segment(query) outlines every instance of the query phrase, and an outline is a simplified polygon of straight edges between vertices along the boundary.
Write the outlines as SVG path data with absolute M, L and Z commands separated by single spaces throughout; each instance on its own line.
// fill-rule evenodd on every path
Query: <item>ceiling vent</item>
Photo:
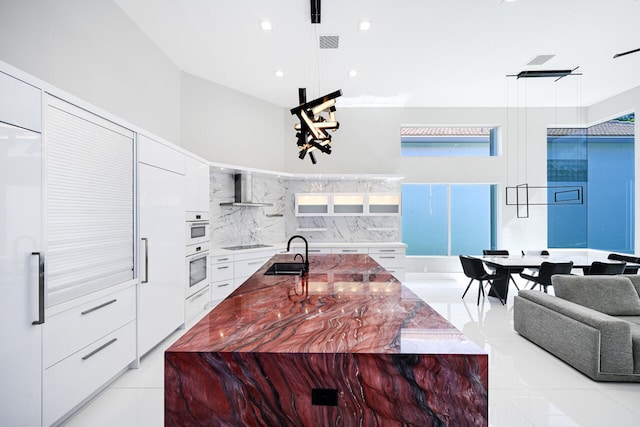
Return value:
M 526 64 L 529 66 L 543 65 L 544 64 L 554 57 L 556 55 L 550 54 L 546 54 L 548 55 L 539 55 L 534 58 Z
M 339 46 L 339 36 L 335 35 L 330 35 L 332 36 L 319 36 L 319 48 L 322 49 L 337 49 Z

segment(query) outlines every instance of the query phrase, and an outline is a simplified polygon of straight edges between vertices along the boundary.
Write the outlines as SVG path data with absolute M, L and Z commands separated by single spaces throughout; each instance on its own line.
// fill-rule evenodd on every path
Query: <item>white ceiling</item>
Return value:
M 511 2 L 495 0 L 323 0 L 321 6 L 321 24 L 310 24 L 310 0 L 113 0 L 180 69 L 275 104 L 290 108 L 298 104 L 298 87 L 307 87 L 308 100 L 341 88 L 344 95 L 338 100 L 344 106 L 359 102 L 416 107 L 431 107 L 572 105 L 586 106 L 640 85 L 640 52 L 615 59 L 613 54 L 640 48 L 640 0 L 519 0 Z M 506 76 L 527 69 L 571 69 L 578 67 L 579 76 L 570 76 L 555 82 L 553 78 L 521 79 Z M 337 50 L 319 50 L 315 41 L 319 35 L 340 35 L 340 44 Z M 535 67 L 525 65 L 542 53 L 556 55 L 546 65 Z M 363 33 L 356 28 L 363 18 L 373 21 L 371 30 Z M 270 20 L 274 29 L 268 32 L 261 30 L 260 22 Z M 358 77 L 348 77 L 351 69 L 358 70 Z M 282 70 L 285 77 L 275 77 L 275 70 Z

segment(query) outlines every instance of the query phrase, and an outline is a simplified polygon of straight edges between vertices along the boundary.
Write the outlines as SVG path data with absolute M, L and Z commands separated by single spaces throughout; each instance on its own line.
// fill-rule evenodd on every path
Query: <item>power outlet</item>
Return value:
M 319 406 L 337 406 L 338 400 L 338 389 L 312 389 L 312 405 Z

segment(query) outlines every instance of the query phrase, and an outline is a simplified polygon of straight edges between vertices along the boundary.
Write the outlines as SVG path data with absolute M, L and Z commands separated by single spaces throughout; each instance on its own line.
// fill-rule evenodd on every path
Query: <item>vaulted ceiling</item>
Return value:
M 640 85 L 640 52 L 613 59 L 614 54 L 640 48 L 640 1 L 634 0 L 321 0 L 321 24 L 310 23 L 310 0 L 113 0 L 181 70 L 284 107 L 298 105 L 298 87 L 306 87 L 309 99 L 341 88 L 343 92 L 342 105 L 429 107 L 546 106 L 586 106 Z M 506 77 L 524 70 L 576 69 L 575 74 L 561 79 Z M 319 36 L 338 36 L 338 48 L 319 49 Z M 539 55 L 554 55 L 544 65 L 526 65 Z M 359 31 L 358 26 L 361 20 L 371 20 L 370 31 Z M 268 32 L 260 28 L 266 19 L 273 27 Z M 358 73 L 354 78 L 348 74 L 353 69 Z

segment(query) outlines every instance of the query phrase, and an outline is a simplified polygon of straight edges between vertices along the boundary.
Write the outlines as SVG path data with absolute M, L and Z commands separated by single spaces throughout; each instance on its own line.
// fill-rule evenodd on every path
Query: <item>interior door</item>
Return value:
M 140 288 L 139 333 L 139 354 L 143 355 L 184 323 L 185 317 L 186 266 L 185 241 L 185 183 L 183 175 L 139 162 L 138 174 L 140 186 L 139 196 L 140 208 L 140 266 L 139 270 Z
M 44 290 L 44 257 L 42 243 L 42 147 L 40 134 L 0 123 L 0 325 L 0 424 L 10 426 L 24 425 L 31 426 L 41 425 L 42 328 L 41 323 L 44 319 L 44 302 L 40 298 Z

